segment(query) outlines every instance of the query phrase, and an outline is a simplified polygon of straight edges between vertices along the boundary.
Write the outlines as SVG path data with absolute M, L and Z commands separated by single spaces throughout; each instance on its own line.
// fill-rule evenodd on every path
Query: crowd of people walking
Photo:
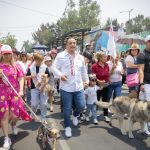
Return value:
M 0 125 L 4 134 L 4 143 L 3 147 L 9 149 L 11 145 L 11 140 L 8 135 L 8 126 L 11 125 L 13 134 L 18 135 L 17 124 L 18 119 L 29 121 L 34 120 L 37 109 L 40 109 L 40 121 L 45 121 L 47 114 L 47 108 L 49 107 L 51 112 L 55 111 L 53 105 L 55 92 L 60 92 L 61 106 L 64 118 L 65 137 L 72 137 L 72 126 L 71 119 L 74 126 L 78 125 L 80 120 L 91 121 L 95 124 L 98 124 L 97 114 L 98 109 L 95 103 L 101 100 L 105 102 L 108 102 L 116 97 L 121 96 L 122 92 L 122 85 L 127 84 L 129 91 L 129 96 L 138 98 L 142 100 L 150 101 L 150 35 L 148 35 L 145 40 L 145 50 L 141 51 L 138 44 L 134 43 L 131 46 L 128 50 L 120 53 L 118 52 L 116 57 L 114 58 L 103 50 L 96 52 L 90 48 L 90 43 L 86 43 L 86 48 L 83 53 L 76 52 L 77 45 L 77 41 L 71 37 L 67 40 L 66 47 L 64 51 L 57 53 L 57 50 L 54 48 L 44 55 L 37 51 L 32 54 L 32 55 L 25 52 L 19 52 L 15 49 L 14 51 L 9 45 L 2 44 L 0 48 L 0 121 Z M 110 121 L 108 108 L 103 110 L 104 121 L 108 123 Z M 148 128 L 150 125 L 147 121 L 145 124 L 145 133 L 150 137 L 150 132 Z M 43 92 L 44 87 L 48 83 L 51 87 L 50 91 Z M 24 105 L 24 102 L 30 106 L 33 112 L 29 113 Z M 46 74 L 47 81 L 42 76 Z M 131 79 L 132 77 L 135 81 L 131 83 Z

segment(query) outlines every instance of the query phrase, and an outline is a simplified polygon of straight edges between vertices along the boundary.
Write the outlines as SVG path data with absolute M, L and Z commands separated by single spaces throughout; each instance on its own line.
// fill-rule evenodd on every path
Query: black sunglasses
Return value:
M 98 80 L 94 79 L 91 79 L 91 81 L 96 82 Z

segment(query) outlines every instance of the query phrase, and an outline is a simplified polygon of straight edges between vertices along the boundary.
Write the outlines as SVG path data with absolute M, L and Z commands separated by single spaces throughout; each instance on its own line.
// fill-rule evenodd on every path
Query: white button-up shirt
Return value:
M 70 55 L 67 51 L 68 50 L 64 50 L 63 52 L 58 53 L 53 64 L 53 67 L 58 69 L 62 74 L 62 75 L 66 75 L 67 79 L 67 81 L 64 81 L 60 80 L 60 89 L 61 89 L 68 92 L 73 92 L 82 90 L 84 88 L 83 86 L 83 82 L 89 82 L 89 80 L 87 72 L 86 65 L 85 65 L 83 56 L 77 53 L 76 52 L 74 57 Z

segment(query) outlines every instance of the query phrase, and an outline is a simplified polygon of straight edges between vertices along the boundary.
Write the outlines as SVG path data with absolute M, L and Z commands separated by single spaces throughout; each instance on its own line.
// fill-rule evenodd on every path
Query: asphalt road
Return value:
M 92 122 L 88 123 L 87 122 L 83 122 L 77 127 L 72 127 L 73 136 L 71 138 L 67 138 L 64 136 L 63 121 L 62 114 L 60 111 L 60 101 L 58 96 L 56 96 L 56 100 L 54 106 L 54 112 L 50 113 L 48 109 L 48 114 L 47 119 L 53 118 L 59 127 L 61 135 L 61 137 L 58 141 L 57 146 L 57 150 L 111 150 L 150 150 L 150 137 L 146 137 L 143 135 L 136 132 L 139 128 L 139 124 L 137 122 L 134 126 L 134 130 L 133 134 L 135 135 L 135 139 L 129 139 L 128 136 L 121 135 L 121 133 L 118 127 L 118 123 L 117 120 L 113 120 L 112 125 L 113 126 L 109 126 L 106 122 L 103 121 L 103 117 L 101 114 L 98 118 L 99 122 L 98 125 L 94 125 Z M 13 136 L 10 129 L 10 136 L 12 140 L 13 146 L 12 144 L 11 150 L 40 150 L 42 149 L 41 144 L 41 142 L 37 141 L 36 138 L 37 134 L 37 130 L 40 124 L 39 122 L 32 122 L 28 123 L 28 122 L 19 121 L 18 124 L 18 128 L 19 132 L 18 136 Z M 2 146 L 3 142 L 3 138 L 1 128 L 0 130 L 0 147 Z M 126 130 L 128 130 L 127 121 L 126 119 L 125 122 L 124 126 Z M 50 146 L 49 144 L 45 150 L 50 150 Z M 127 90 L 123 90 L 123 94 L 126 94 Z

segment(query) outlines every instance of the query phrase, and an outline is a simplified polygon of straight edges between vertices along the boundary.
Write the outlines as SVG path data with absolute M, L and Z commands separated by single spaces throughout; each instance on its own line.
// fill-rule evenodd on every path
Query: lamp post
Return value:
M 133 10 L 133 8 L 128 11 L 122 11 L 119 13 L 129 13 L 129 33 L 131 33 L 131 24 L 130 17 L 131 13 Z

